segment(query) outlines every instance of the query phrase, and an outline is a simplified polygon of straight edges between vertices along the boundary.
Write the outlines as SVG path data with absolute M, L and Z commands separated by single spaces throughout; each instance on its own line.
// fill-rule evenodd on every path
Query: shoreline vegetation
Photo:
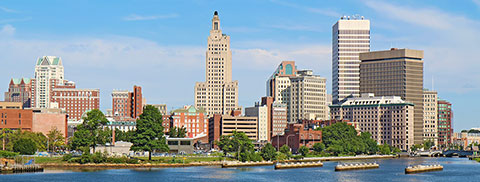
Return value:
M 186 157 L 184 164 L 182 157 L 178 157 L 175 162 L 179 163 L 172 163 L 171 158 L 173 157 L 153 157 L 151 161 L 145 161 L 145 163 L 132 164 L 124 163 L 88 163 L 84 164 L 76 163 L 70 163 L 63 161 L 61 157 L 37 157 L 38 162 L 35 164 L 38 164 L 45 168 L 83 168 L 96 169 L 119 168 L 158 168 L 181 167 L 208 166 L 221 166 L 225 160 L 217 157 Z M 397 158 L 397 155 L 360 155 L 358 156 L 314 157 L 310 158 L 286 160 L 272 161 L 275 162 L 298 162 L 321 161 L 329 161 L 352 160 L 357 160 L 380 159 L 386 159 Z M 229 162 L 235 162 L 242 163 L 241 161 L 231 160 L 230 158 Z M 49 160 L 45 159 L 47 158 L 52 158 Z M 166 160 L 170 163 L 165 163 Z M 159 158 L 165 158 L 162 160 Z M 39 160 L 39 158 L 43 158 Z M 205 158 L 209 158 L 208 160 Z

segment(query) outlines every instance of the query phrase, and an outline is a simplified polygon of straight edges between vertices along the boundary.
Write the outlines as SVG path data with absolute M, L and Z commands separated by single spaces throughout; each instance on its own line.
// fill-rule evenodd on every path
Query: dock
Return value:
M 370 169 L 379 168 L 379 164 L 377 163 L 349 163 L 347 164 L 339 164 L 335 167 L 335 171 L 340 171 L 353 170 L 357 170 Z
M 275 163 L 272 161 L 266 161 L 254 162 L 248 161 L 250 162 L 231 161 L 227 161 L 223 163 L 222 164 L 222 168 L 235 167 L 239 167 L 256 166 L 265 166 L 272 165 Z
M 323 165 L 324 164 L 320 161 L 316 161 L 318 162 L 277 162 L 275 165 L 275 169 L 282 169 L 299 168 L 318 167 L 322 167 Z
M 33 172 L 43 172 L 44 170 L 44 168 L 39 165 L 11 165 L 13 166 L 9 166 L 1 167 L 0 169 L 0 173 L 16 173 Z
M 443 166 L 438 164 L 434 164 L 436 165 L 420 165 L 410 166 L 404 169 L 406 174 L 417 173 L 433 171 L 436 171 L 443 170 Z

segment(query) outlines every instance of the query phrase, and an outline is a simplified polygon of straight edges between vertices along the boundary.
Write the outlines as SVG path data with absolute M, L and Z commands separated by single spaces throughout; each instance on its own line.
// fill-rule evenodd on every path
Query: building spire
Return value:
M 215 10 L 214 15 L 212 21 L 212 30 L 216 31 L 220 30 L 220 22 L 218 14 L 217 10 L 216 12 Z

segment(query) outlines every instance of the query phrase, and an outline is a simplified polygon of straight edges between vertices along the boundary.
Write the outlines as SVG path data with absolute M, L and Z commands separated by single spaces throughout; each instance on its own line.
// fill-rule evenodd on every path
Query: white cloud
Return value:
M 175 18 L 179 16 L 176 14 L 157 15 L 150 15 L 148 16 L 133 14 L 130 15 L 125 17 L 124 16 L 123 20 L 128 21 L 142 21 L 149 20 L 166 19 Z
M 379 14 L 384 16 L 378 20 L 372 20 L 372 25 L 378 21 L 386 21 L 379 23 L 395 22 L 396 31 L 395 36 L 402 37 L 407 37 L 408 41 L 397 40 L 396 45 L 403 47 L 415 49 L 420 49 L 425 51 L 424 60 L 425 80 L 430 80 L 433 76 L 435 79 L 435 88 L 439 90 L 454 93 L 464 93 L 479 90 L 479 87 L 465 87 L 466 84 L 480 85 L 480 74 L 478 71 L 480 64 L 476 54 L 478 51 L 480 39 L 480 22 L 468 18 L 460 15 L 448 13 L 434 8 L 422 8 L 405 6 L 375 1 L 367 1 L 366 5 L 374 10 Z M 425 81 L 424 87 L 430 86 L 430 81 Z M 372 42 L 373 45 L 379 42 Z
M 12 25 L 6 24 L 8 25 L 5 25 L 1 28 L 0 33 L 0 37 L 6 36 L 10 36 L 14 35 L 16 29 Z
M 18 11 L 4 7 L 0 7 L 0 10 L 7 13 L 17 13 Z
M 480 0 L 472 0 L 474 4 L 475 3 L 480 9 Z
M 15 22 L 19 22 L 28 21 L 32 19 L 32 17 L 24 17 L 26 18 L 21 18 L 5 19 L 0 19 L 0 24 L 11 23 Z

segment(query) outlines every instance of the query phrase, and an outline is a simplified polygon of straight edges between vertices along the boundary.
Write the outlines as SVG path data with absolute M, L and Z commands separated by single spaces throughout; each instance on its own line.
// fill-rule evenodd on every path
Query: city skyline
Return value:
M 258 3 L 274 5 L 273 12 L 285 8 L 289 8 L 306 16 L 315 16 L 323 22 L 304 20 L 297 16 L 286 19 L 292 25 L 276 26 L 265 26 L 260 22 L 252 23 L 237 19 L 240 17 L 251 18 L 253 14 L 266 18 L 273 18 L 261 12 L 247 13 L 213 7 L 198 11 L 178 13 L 161 10 L 145 12 L 140 15 L 140 10 L 116 17 L 118 21 L 86 31 L 71 30 L 77 26 L 66 24 L 66 30 L 56 36 L 57 30 L 42 27 L 37 31 L 29 32 L 29 24 L 40 26 L 42 22 L 55 22 L 55 18 L 47 17 L 38 18 L 17 4 L 0 4 L 3 8 L 0 12 L 5 18 L 0 20 L 0 36 L 4 67 L 0 69 L 1 90 L 6 91 L 11 78 L 33 78 L 33 68 L 37 58 L 43 56 L 57 56 L 62 58 L 65 66 L 65 79 L 74 80 L 83 88 L 101 88 L 101 110 L 111 109 L 111 98 L 110 94 L 113 89 L 126 89 L 135 84 L 143 87 L 148 104 L 168 103 L 170 110 L 194 103 L 192 90 L 194 84 L 204 72 L 204 52 L 210 24 L 209 20 L 214 10 L 218 10 L 222 18 L 222 29 L 232 37 L 233 65 L 233 78 L 239 81 L 239 105 L 247 108 L 265 94 L 265 81 L 277 64 L 285 60 L 294 60 L 301 68 L 312 69 L 321 76 L 327 78 L 328 93 L 331 93 L 331 34 L 331 27 L 343 15 L 361 14 L 371 21 L 371 50 L 384 50 L 393 47 L 425 50 L 425 66 L 424 87 L 432 89 L 432 76 L 435 80 L 435 88 L 440 98 L 448 100 L 453 104 L 455 114 L 454 127 L 456 131 L 479 126 L 479 122 L 474 120 L 472 100 L 479 99 L 474 97 L 480 77 L 467 63 L 473 60 L 461 60 L 470 56 L 461 53 L 446 53 L 445 49 L 460 50 L 453 40 L 451 46 L 433 48 L 420 39 L 416 39 L 417 35 L 414 30 L 402 32 L 401 26 L 406 24 L 415 29 L 439 29 L 433 35 L 446 35 L 441 31 L 450 30 L 451 26 L 466 28 L 465 32 L 472 33 L 480 31 L 462 24 L 473 22 L 475 27 L 479 25 L 478 17 L 458 15 L 444 12 L 442 8 L 425 5 L 415 13 L 422 17 L 439 16 L 429 21 L 425 19 L 415 20 L 408 16 L 400 17 L 415 9 L 412 2 L 387 4 L 378 2 L 374 5 L 369 1 L 362 2 L 364 7 L 357 10 L 341 9 L 337 6 L 335 11 L 324 9 L 313 9 L 304 4 L 296 4 L 284 1 L 269 1 Z M 137 32 L 134 28 L 125 32 L 108 29 L 124 26 L 136 26 L 140 27 L 159 26 L 159 33 Z M 384 18 L 373 16 L 366 9 L 381 12 L 391 10 L 395 13 Z M 167 70 L 179 66 L 183 66 L 182 74 Z M 171 37 L 179 37 L 178 43 L 171 40 L 158 34 L 167 34 Z M 385 19 L 399 21 L 400 24 L 385 24 Z M 106 39 L 93 35 L 101 32 L 108 34 Z M 173 92 L 163 88 L 167 85 L 174 86 Z M 186 21 L 195 23 L 184 25 L 174 21 Z M 90 22 L 81 22 L 82 18 L 77 18 L 84 27 Z M 190 31 L 175 29 L 189 26 Z M 140 69 L 132 76 L 125 73 Z M 171 81 L 169 74 L 173 74 L 178 79 Z M 271 34 L 263 38 L 256 34 L 269 34 L 269 30 Z M 479 38 L 472 37 L 468 43 L 472 43 Z M 453 61 L 457 64 L 445 64 Z M 384 10 L 376 6 L 384 6 Z M 439 64 L 431 63 L 438 60 Z M 290 38 L 295 41 L 287 42 Z M 121 54 L 118 50 L 126 52 Z

